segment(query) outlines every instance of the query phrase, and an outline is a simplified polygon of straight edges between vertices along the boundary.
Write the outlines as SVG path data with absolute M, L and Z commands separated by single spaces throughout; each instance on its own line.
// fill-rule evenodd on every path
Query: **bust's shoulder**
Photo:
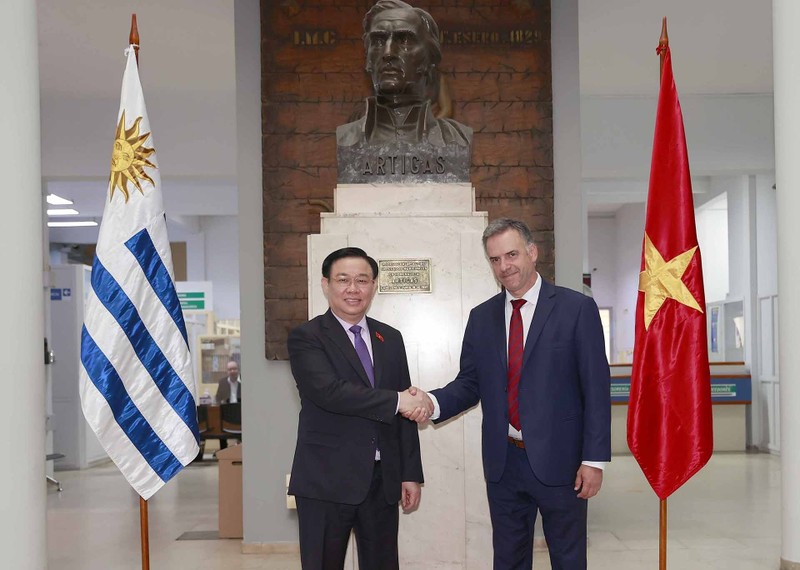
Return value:
M 470 146 L 473 134 L 473 129 L 453 119 L 445 118 L 436 118 L 437 125 L 441 132 L 444 144 L 455 144 L 461 146 Z
M 336 132 L 337 146 L 352 146 L 364 141 L 364 129 L 365 117 L 361 118 L 352 122 L 337 126 Z

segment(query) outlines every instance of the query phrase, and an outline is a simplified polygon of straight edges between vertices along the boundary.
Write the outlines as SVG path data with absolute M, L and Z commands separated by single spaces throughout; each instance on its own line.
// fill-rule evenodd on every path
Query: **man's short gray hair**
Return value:
M 482 240 L 483 246 L 485 251 L 488 239 L 494 236 L 505 232 L 509 230 L 514 230 L 518 232 L 524 240 L 527 245 L 533 245 L 534 241 L 532 233 L 528 226 L 522 221 L 510 218 L 499 218 L 490 222 L 483 233 Z
M 410 10 L 416 13 L 423 23 L 424 29 L 427 32 L 422 39 L 427 46 L 430 59 L 430 64 L 437 65 L 441 62 L 442 55 L 439 37 L 439 28 L 432 16 L 424 10 L 412 6 L 401 0 L 378 0 L 366 14 L 363 20 L 364 40 L 365 46 L 369 48 L 369 33 L 371 29 L 373 19 L 379 14 L 385 11 L 395 9 L 401 9 Z

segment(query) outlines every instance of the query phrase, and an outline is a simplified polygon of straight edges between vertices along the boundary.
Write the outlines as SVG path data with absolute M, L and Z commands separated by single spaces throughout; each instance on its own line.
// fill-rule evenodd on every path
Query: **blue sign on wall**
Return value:
M 50 300 L 52 301 L 56 300 L 58 301 L 62 300 L 62 289 L 60 288 L 51 288 L 50 293 Z
M 751 403 L 752 394 L 751 383 L 751 377 L 740 377 L 736 376 L 728 377 L 720 376 L 711 378 L 711 395 L 712 403 L 732 403 L 747 404 Z M 615 377 L 611 379 L 611 399 L 613 404 L 628 404 L 630 393 L 630 377 Z

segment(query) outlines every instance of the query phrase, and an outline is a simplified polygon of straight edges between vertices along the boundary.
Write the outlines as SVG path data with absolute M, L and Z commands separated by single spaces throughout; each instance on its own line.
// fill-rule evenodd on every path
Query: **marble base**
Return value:
M 404 336 L 413 384 L 427 390 L 442 386 L 454 378 L 458 370 L 462 337 L 470 309 L 499 291 L 486 261 L 480 237 L 487 223 L 487 213 L 474 211 L 474 190 L 470 184 L 448 184 L 382 185 L 340 185 L 335 189 L 334 212 L 321 214 L 321 234 L 308 236 L 309 292 L 309 316 L 313 317 L 328 309 L 320 287 L 320 267 L 325 255 L 338 248 L 348 246 L 361 247 L 377 260 L 415 258 L 431 260 L 432 292 L 411 294 L 391 293 L 377 295 L 368 314 L 399 329 Z M 418 512 L 401 516 L 399 541 L 402 568 L 412 569 L 484 569 L 492 567 L 491 531 L 481 457 L 481 412 L 477 408 L 442 425 L 421 427 L 420 434 L 425 480 L 421 504 Z M 349 554 L 347 568 L 357 568 L 357 562 Z

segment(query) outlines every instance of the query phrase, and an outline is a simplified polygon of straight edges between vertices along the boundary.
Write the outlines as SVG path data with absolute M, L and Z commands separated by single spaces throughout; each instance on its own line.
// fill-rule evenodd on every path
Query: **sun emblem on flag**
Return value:
M 151 133 L 139 134 L 142 117 L 137 117 L 130 129 L 125 129 L 125 112 L 123 112 L 116 130 L 111 162 L 110 183 L 110 199 L 112 198 L 117 187 L 125 197 L 125 202 L 129 200 L 130 193 L 128 187 L 128 182 L 132 183 L 140 192 L 144 194 L 140 181 L 144 180 L 155 186 L 154 182 L 145 171 L 143 167 L 158 168 L 147 159 L 155 153 L 155 149 L 144 146 L 145 141 L 150 137 Z

